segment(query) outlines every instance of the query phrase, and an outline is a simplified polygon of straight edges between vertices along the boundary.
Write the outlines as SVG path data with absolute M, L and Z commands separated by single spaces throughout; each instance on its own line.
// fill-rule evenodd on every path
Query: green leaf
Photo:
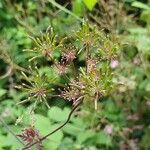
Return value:
M 0 150 L 4 150 L 1 146 L 0 144 Z
M 150 82 L 146 85 L 145 90 L 149 92 L 150 92 Z
M 3 89 L 0 89 L 0 97 L 4 95 L 5 93 L 6 95 L 7 90 Z
M 142 51 L 148 50 L 149 52 L 150 44 L 150 40 L 149 39 L 150 37 L 145 35 L 141 35 L 143 36 L 139 36 L 137 40 L 137 48 Z
M 88 139 L 93 137 L 94 135 L 95 137 L 95 133 L 93 131 L 89 130 L 86 131 L 82 132 L 81 131 L 78 135 L 77 133 L 77 139 L 78 143 L 82 144 L 83 143 Z
M 97 2 L 97 0 L 83 0 L 83 1 L 87 8 L 91 11 L 94 7 Z
M 35 128 L 39 130 L 40 133 L 44 135 L 49 133 L 50 127 L 51 129 L 51 124 L 49 119 L 44 116 L 37 114 L 35 116 L 36 119 L 35 124 Z
M 6 137 L 6 140 L 2 142 L 5 142 L 3 144 L 6 146 L 11 146 L 11 150 L 16 150 L 21 148 L 22 146 L 22 144 L 17 140 L 19 139 L 16 139 L 9 131 Z M 20 134 L 21 128 L 20 126 L 15 126 L 13 125 L 8 127 L 11 128 L 12 131 L 17 135 L 19 132 Z M 3 141 L 5 139 L 4 137 Z
M 109 113 L 114 114 L 112 113 L 117 113 L 118 111 L 118 109 L 115 104 L 110 98 L 106 103 L 105 108 Z
M 50 136 L 44 145 L 44 150 L 50 150 L 48 149 L 53 150 L 59 149 L 58 148 L 61 143 L 63 136 L 62 130 L 61 132 L 60 130 Z
M 65 137 L 61 143 L 60 148 L 59 146 L 59 150 L 74 150 L 74 141 L 69 137 Z
M 58 82 L 59 81 L 59 77 L 55 69 L 48 67 L 43 67 L 39 69 L 39 73 L 43 74 L 47 74 L 45 75 L 49 78 L 51 82 Z M 54 80 L 54 81 L 51 81 L 52 80 L 50 79 Z
M 150 7 L 147 5 L 143 3 L 135 1 L 135 2 L 132 3 L 132 6 L 143 9 L 148 10 L 150 10 Z
M 142 81 L 139 85 L 139 89 L 141 90 L 145 90 L 149 92 L 150 90 L 150 84 L 149 79 L 146 79 Z
M 22 145 L 10 132 L 7 137 L 8 144 L 11 146 L 11 150 L 16 150 L 21 148 L 22 146 Z
M 71 123 L 78 127 L 81 127 L 82 125 L 82 129 L 84 129 L 88 126 L 87 125 L 81 118 L 76 117 L 72 118 L 71 122 L 72 121 L 73 122 Z
M 0 134 L 0 145 L 1 147 L 8 146 L 10 145 L 5 141 L 7 141 L 7 137 Z
M 95 140 L 95 141 L 97 144 L 106 145 L 111 145 L 111 137 L 102 131 L 98 133 L 97 134 Z
M 48 111 L 48 115 L 50 119 L 57 122 L 66 121 L 66 119 L 67 119 L 70 112 L 70 109 L 68 108 L 64 108 L 63 110 L 58 107 L 53 107 Z
M 82 0 L 77 0 L 73 1 L 73 11 L 76 15 L 81 16 L 83 11 L 83 7 Z
M 147 29 L 145 28 L 139 27 L 135 27 L 133 28 L 129 28 L 127 29 L 130 33 L 134 35 L 138 35 L 143 34 L 141 35 L 146 34 L 147 34 Z
M 150 23 L 150 9 L 148 10 L 143 11 L 140 17 L 142 20 L 148 23 Z
M 73 136 L 77 136 L 79 133 L 85 131 L 81 128 L 83 127 L 76 127 L 75 125 L 68 123 L 63 129 L 64 132 Z

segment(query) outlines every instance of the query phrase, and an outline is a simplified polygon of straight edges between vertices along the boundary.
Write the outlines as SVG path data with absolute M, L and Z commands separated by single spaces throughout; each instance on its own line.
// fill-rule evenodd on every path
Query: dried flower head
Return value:
M 93 73 L 93 77 L 94 75 L 96 80 L 98 80 L 100 77 L 97 69 L 97 65 L 98 61 L 94 59 L 90 58 L 88 59 L 87 59 L 86 63 L 87 73 L 92 75 Z
M 17 135 L 19 137 L 25 142 L 25 146 L 27 146 L 33 143 L 33 142 L 37 142 L 37 148 L 38 150 L 42 150 L 42 146 L 43 148 L 42 143 L 40 140 L 40 136 L 38 131 L 33 127 L 28 127 L 30 128 L 26 128 L 22 130 L 22 133 Z
M 64 97 L 63 98 L 68 100 L 71 101 L 76 101 L 74 100 L 78 99 L 79 95 L 80 97 L 80 93 L 79 89 L 72 87 L 68 87 L 66 88 L 62 91 L 61 92 L 60 97 Z
M 61 93 L 59 96 L 69 101 L 73 101 L 73 105 L 75 105 L 78 101 L 84 94 L 83 95 L 84 91 L 83 93 L 85 86 L 84 87 L 83 83 L 76 81 L 72 80 L 74 81 L 70 81 L 72 82 L 68 85 L 69 86 L 63 89 L 65 90 L 61 90 L 60 89 Z
M 62 60 L 64 60 L 68 63 L 72 62 L 76 57 L 76 53 L 77 49 L 73 46 L 68 46 L 64 48 L 62 52 Z
M 62 62 L 55 62 L 54 64 L 56 69 L 58 73 L 58 74 L 62 75 L 66 73 L 68 68 L 66 67 L 68 67 L 64 61 L 60 61 Z

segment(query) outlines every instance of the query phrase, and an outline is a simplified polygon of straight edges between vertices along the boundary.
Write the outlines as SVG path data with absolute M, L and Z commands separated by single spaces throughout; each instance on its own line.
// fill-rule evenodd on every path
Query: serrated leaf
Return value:
M 35 116 L 36 120 L 35 123 L 35 127 L 38 131 L 39 129 L 39 132 L 43 135 L 47 134 L 47 132 L 48 134 L 51 127 L 51 124 L 49 119 L 44 116 L 37 114 Z
M 58 122 L 62 121 L 66 121 L 66 120 L 68 117 L 70 110 L 69 108 L 64 108 L 63 110 L 58 107 L 53 107 L 48 111 L 48 115 L 51 120 Z

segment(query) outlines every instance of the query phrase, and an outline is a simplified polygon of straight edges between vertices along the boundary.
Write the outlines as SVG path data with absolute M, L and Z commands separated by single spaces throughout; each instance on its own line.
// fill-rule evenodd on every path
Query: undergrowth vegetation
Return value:
M 75 0 L 71 1 L 49 0 L 26 0 L 1 0 L 0 3 L 0 150 L 34 149 L 37 150 L 120 150 L 149 150 L 150 148 L 150 44 L 150 4 L 149 0 L 123 0 L 119 1 L 115 0 Z

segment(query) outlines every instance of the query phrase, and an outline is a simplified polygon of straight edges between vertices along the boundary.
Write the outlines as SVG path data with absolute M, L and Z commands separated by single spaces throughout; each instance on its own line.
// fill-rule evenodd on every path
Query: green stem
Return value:
M 74 17 L 80 21 L 82 22 L 82 19 L 67 9 L 54 1 L 55 0 L 48 0 L 51 4 L 63 11 L 68 14 Z

